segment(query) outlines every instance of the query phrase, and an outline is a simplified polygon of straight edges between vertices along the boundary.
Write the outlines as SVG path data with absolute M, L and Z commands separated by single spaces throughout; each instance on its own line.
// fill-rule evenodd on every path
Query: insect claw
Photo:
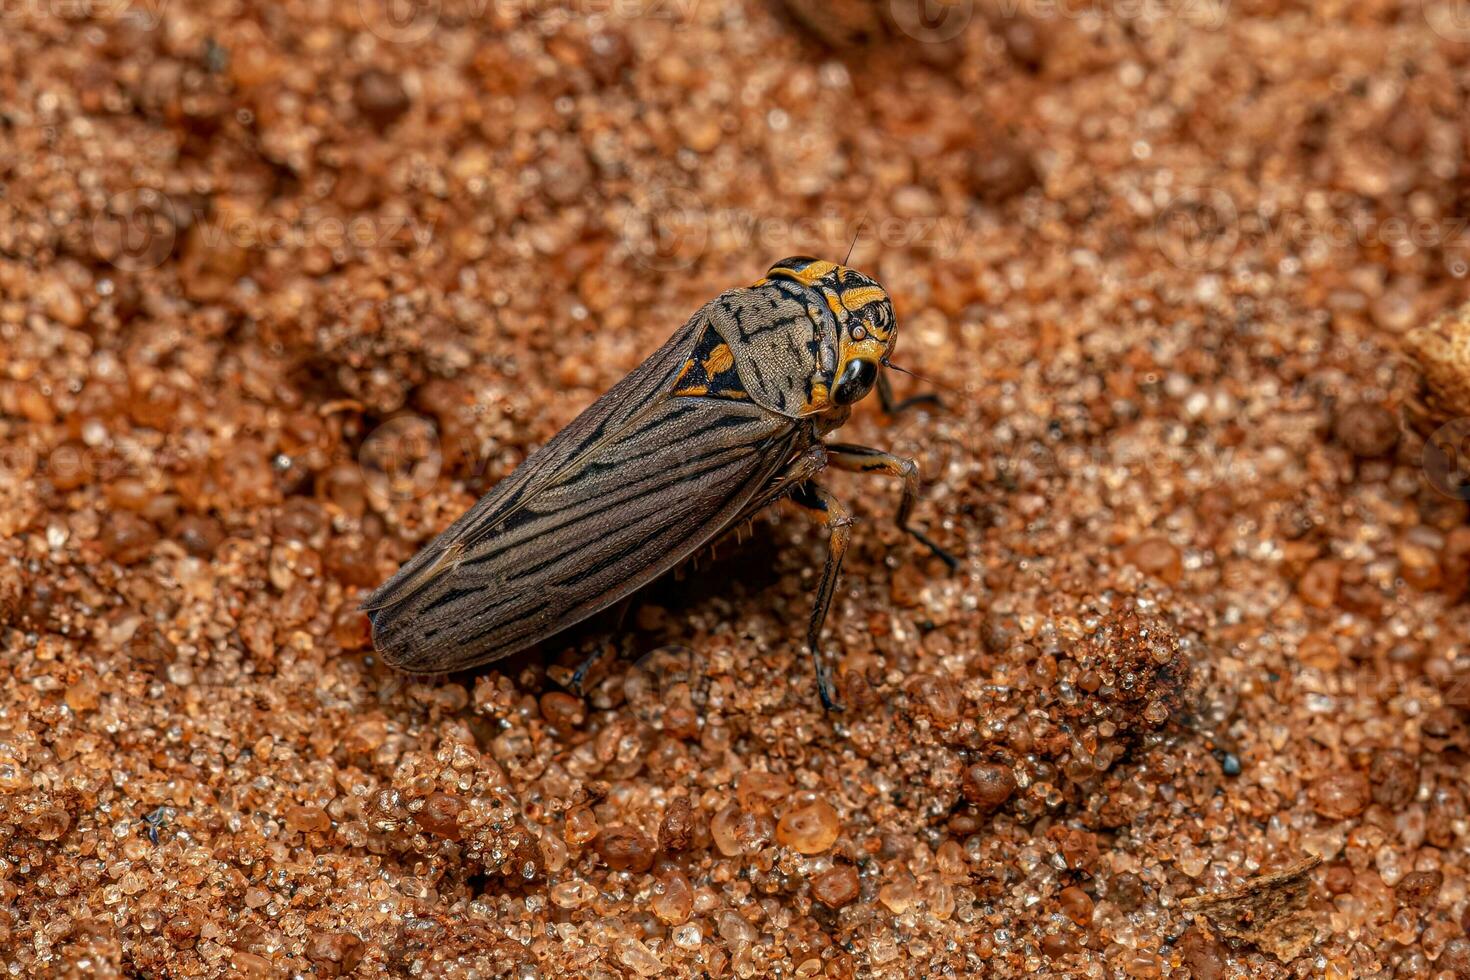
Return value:
M 812 648 L 812 655 L 813 664 L 816 676 L 819 697 L 825 710 L 829 712 L 843 712 L 845 709 L 841 702 L 837 700 L 835 686 L 829 669 L 822 660 L 822 656 L 819 650 Z
M 908 532 L 928 548 L 934 556 L 938 558 L 947 565 L 951 573 L 957 572 L 959 568 L 959 562 L 957 558 L 931 540 L 923 532 L 910 528 Z
M 828 691 L 827 687 L 819 684 L 819 696 L 825 710 L 832 713 L 841 713 L 845 711 L 845 707 L 840 702 L 836 700 L 834 695 Z
M 569 686 L 578 696 L 585 696 L 587 691 L 584 683 L 590 671 L 597 663 L 606 658 L 611 647 L 605 646 L 599 646 L 596 650 L 585 658 L 572 675 Z

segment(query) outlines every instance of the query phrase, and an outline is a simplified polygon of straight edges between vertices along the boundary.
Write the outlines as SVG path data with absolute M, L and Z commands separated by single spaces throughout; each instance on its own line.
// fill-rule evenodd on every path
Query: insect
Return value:
M 726 291 L 696 312 L 666 343 L 527 459 L 367 598 L 363 605 L 371 620 L 375 647 L 389 664 L 409 671 L 436 672 L 469 668 L 515 653 L 620 601 L 777 500 L 788 499 L 830 527 L 829 545 L 806 635 L 823 706 L 840 711 L 820 637 L 854 521 L 848 509 L 813 479 L 825 467 L 884 474 L 903 480 L 897 525 L 954 568 L 956 562 L 909 521 L 920 487 L 917 463 L 879 450 L 822 439 L 847 421 L 853 405 L 877 387 L 884 408 L 894 412 L 923 396 L 896 405 L 880 368 L 888 366 L 898 327 L 889 295 L 873 279 L 847 266 L 803 256 L 781 260 L 751 286 Z

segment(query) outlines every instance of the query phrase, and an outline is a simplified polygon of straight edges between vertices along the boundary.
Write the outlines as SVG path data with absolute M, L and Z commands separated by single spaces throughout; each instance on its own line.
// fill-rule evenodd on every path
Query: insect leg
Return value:
M 626 622 L 627 615 L 635 600 L 637 594 L 628 596 L 621 600 L 612 607 L 613 608 L 614 630 L 621 630 Z
M 787 464 L 786 468 L 771 478 L 728 526 L 726 530 L 739 527 L 757 512 L 785 496 L 824 467 L 828 461 L 825 444 L 818 443 L 806 449 Z M 585 693 L 585 682 L 592 669 L 611 655 L 611 645 L 603 645 L 585 658 L 574 672 L 570 686 L 580 694 Z M 630 596 L 623 601 L 617 612 L 619 626 L 634 597 Z
M 827 453 L 825 444 L 817 443 L 803 452 L 788 464 L 784 470 L 768 480 L 766 484 L 731 523 L 729 527 L 739 527 L 758 512 L 787 496 L 793 489 L 813 476 L 827 465 Z
M 921 394 L 905 398 L 901 400 L 895 400 L 891 385 L 886 375 L 880 373 L 878 377 L 877 386 L 880 403 L 883 413 L 892 416 L 900 414 L 907 409 L 920 404 L 929 404 L 938 407 L 942 407 L 942 401 L 938 396 L 932 393 Z
M 586 694 L 586 679 L 597 664 L 615 655 L 612 644 L 608 643 L 601 645 L 584 659 L 574 671 L 570 687 L 580 695 Z M 626 597 L 610 608 L 614 631 L 620 632 L 623 628 L 627 614 L 636 599 L 636 594 Z
M 808 480 L 799 485 L 788 499 L 820 520 L 830 529 L 828 551 L 808 628 L 808 646 L 818 685 L 818 691 L 823 705 L 827 710 L 842 711 L 842 705 L 837 701 L 831 671 L 820 645 L 820 635 L 835 591 L 835 587 L 854 521 L 848 509 L 827 491 Z
M 932 553 L 946 563 L 951 570 L 958 569 L 958 561 L 921 531 L 910 525 L 909 520 L 919 494 L 919 469 L 914 460 L 902 458 L 879 450 L 855 444 L 827 444 L 829 462 L 835 467 L 853 472 L 882 473 L 903 478 L 904 483 L 902 495 L 896 518 L 898 527 L 929 548 Z

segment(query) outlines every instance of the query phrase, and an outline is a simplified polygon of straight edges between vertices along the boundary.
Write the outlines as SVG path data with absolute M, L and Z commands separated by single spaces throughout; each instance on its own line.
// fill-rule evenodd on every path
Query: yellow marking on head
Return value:
M 804 416 L 824 411 L 830 407 L 830 395 L 827 385 L 820 381 L 814 381 L 811 388 L 811 395 L 798 414 Z
M 850 360 L 857 359 L 865 359 L 880 362 L 886 352 L 886 343 L 880 339 L 870 337 L 861 341 L 850 341 L 843 346 L 841 360 L 835 376 L 840 377 L 843 369 Z
M 676 384 L 684 379 L 693 368 L 695 364 L 694 358 L 689 358 L 685 363 L 676 379 Z
M 706 385 L 695 385 L 687 388 L 674 390 L 675 396 L 702 396 L 708 394 L 708 389 Z
M 722 343 L 713 348 L 704 362 L 704 368 L 707 375 L 712 377 L 721 373 L 733 366 L 734 362 L 733 355 L 728 345 Z
M 886 292 L 880 287 L 873 286 L 871 287 L 863 287 L 844 291 L 841 296 L 841 301 L 848 311 L 856 312 L 868 304 L 888 299 Z
M 854 360 L 867 360 L 880 363 L 886 351 L 886 345 L 883 340 L 871 338 L 860 341 L 847 343 L 844 347 L 833 377 L 841 378 L 849 363 Z
M 846 318 L 846 311 L 842 306 L 841 301 L 835 293 L 829 290 L 823 290 L 822 293 L 830 309 L 840 322 Z

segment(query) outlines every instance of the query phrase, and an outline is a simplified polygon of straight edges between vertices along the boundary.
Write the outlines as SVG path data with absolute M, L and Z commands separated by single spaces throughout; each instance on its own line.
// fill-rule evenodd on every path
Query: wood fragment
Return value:
M 1188 897 L 1180 903 L 1186 911 L 1195 913 L 1194 920 L 1200 927 L 1249 943 L 1287 963 L 1302 955 L 1314 942 L 1317 923 L 1309 908 L 1311 873 L 1322 861 L 1312 856 L 1284 869 L 1250 878 L 1238 887 L 1223 893 Z

